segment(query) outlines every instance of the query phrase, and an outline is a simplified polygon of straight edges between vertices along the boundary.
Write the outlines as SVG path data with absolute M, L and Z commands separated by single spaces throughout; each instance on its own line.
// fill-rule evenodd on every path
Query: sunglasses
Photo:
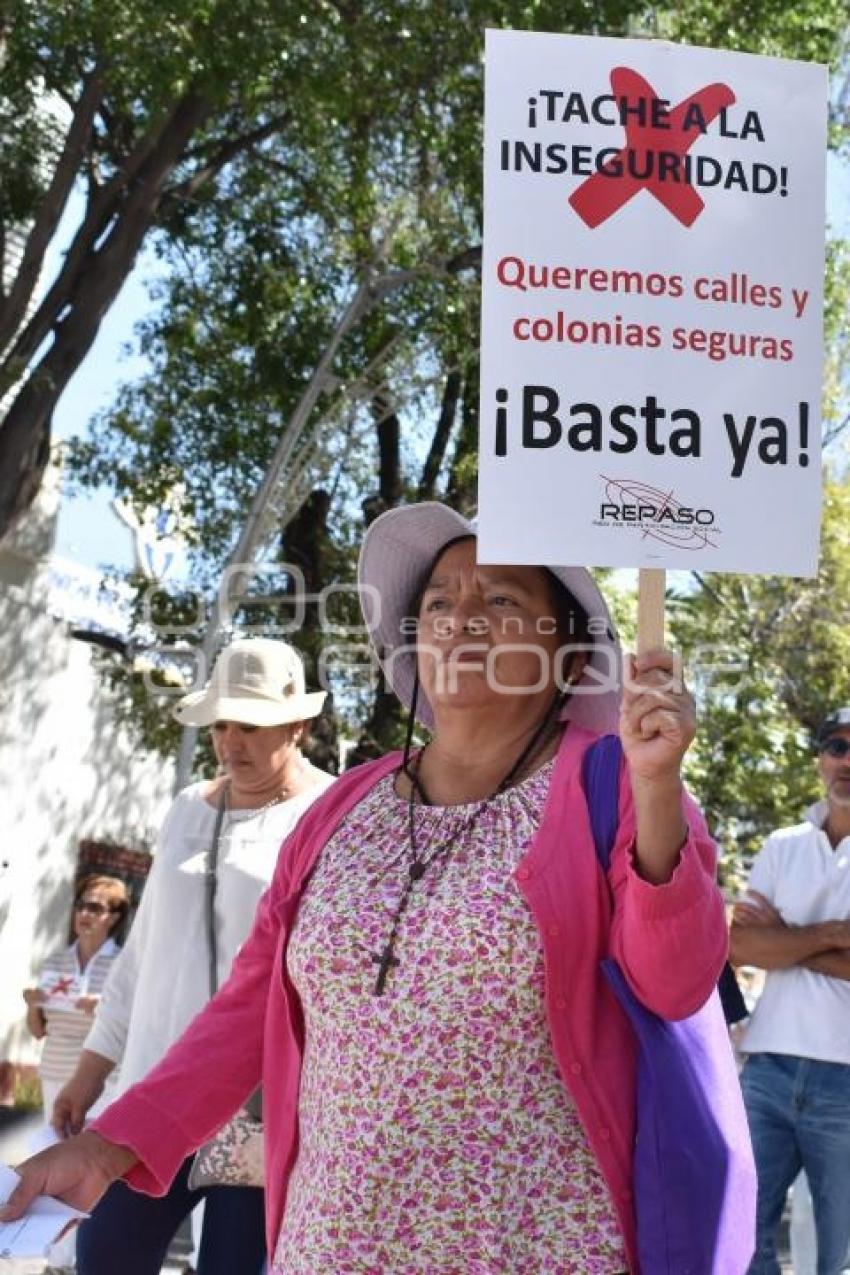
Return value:
M 83 900 L 77 900 L 74 905 L 74 910 L 78 912 L 87 913 L 94 916 L 102 916 L 114 910 L 110 907 L 104 904 L 95 901 Z
M 820 754 L 825 754 L 833 758 L 842 759 L 850 753 L 850 740 L 842 737 L 836 737 L 828 739 L 821 744 L 819 750 Z

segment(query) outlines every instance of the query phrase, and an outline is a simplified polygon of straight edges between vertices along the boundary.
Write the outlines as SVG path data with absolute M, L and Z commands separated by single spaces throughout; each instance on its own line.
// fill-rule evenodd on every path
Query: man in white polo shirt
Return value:
M 804 822 L 772 833 L 754 862 L 746 897 L 735 908 L 731 936 L 732 962 L 766 969 L 765 989 L 740 1042 L 747 1059 L 741 1077 L 759 1177 L 756 1250 L 748 1275 L 779 1275 L 777 1236 L 786 1193 L 802 1167 L 806 1172 L 812 1193 L 818 1248 L 817 1275 L 841 1275 L 850 1248 L 850 706 L 830 713 L 816 736 L 817 764 L 827 797 L 808 812 Z

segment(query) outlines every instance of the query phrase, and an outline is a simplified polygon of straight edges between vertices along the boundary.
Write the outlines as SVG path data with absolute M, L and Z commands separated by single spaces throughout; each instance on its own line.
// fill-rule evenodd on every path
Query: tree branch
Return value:
M 850 425 L 850 413 L 847 413 L 835 426 L 826 430 L 824 434 L 823 443 L 824 448 L 829 447 Z
M 373 397 L 371 404 L 372 413 L 376 423 L 379 455 L 379 496 L 384 508 L 391 508 L 398 504 L 402 495 L 402 485 L 400 447 L 400 422 L 397 414 L 392 405 L 384 395 L 379 393 Z
M 470 247 L 455 255 L 446 262 L 445 268 L 448 273 L 458 273 L 464 270 L 474 268 L 480 271 L 482 255 L 481 245 Z
M 461 372 L 457 369 L 452 369 L 447 376 L 442 401 L 440 414 L 423 469 L 418 488 L 417 499 L 421 501 L 434 500 L 435 484 L 444 459 L 449 439 L 454 422 L 462 383 Z
M 245 133 L 222 141 L 209 141 L 187 151 L 185 158 L 186 162 L 202 161 L 212 164 L 221 150 L 232 150 L 233 154 L 258 144 L 272 136 L 290 122 L 292 113 L 288 111 L 275 116 Z
M 723 610 L 727 611 L 731 609 L 722 597 L 707 582 L 703 574 L 695 570 L 691 570 L 691 574 L 702 590 Z
M 90 140 L 92 123 L 103 93 L 103 77 L 96 68 L 85 80 L 58 162 L 25 244 L 20 265 L 7 299 L 0 307 L 0 351 L 6 348 L 23 320 L 43 265 L 46 250 L 60 220 Z
M 133 264 L 135 256 L 156 213 L 167 177 L 210 108 L 204 98 L 188 93 L 170 117 L 171 128 L 160 131 L 160 144 L 137 170 L 136 178 L 109 232 L 66 286 L 67 301 L 55 318 L 55 339 L 16 397 L 0 426 L 0 538 L 28 506 L 38 489 L 49 454 L 51 418 L 54 405 L 92 345 L 104 314 L 113 302 Z
M 240 153 L 266 140 L 280 130 L 289 119 L 289 115 L 280 115 L 251 131 L 221 143 L 204 165 L 199 168 L 188 178 L 167 190 L 163 201 L 170 205 L 193 197 L 195 193 L 233 159 Z M 189 153 L 185 158 L 188 160 L 194 157 Z M 201 149 L 195 152 L 195 157 L 201 154 Z
M 94 247 L 114 219 L 120 224 L 126 214 L 121 201 L 129 208 L 133 205 L 133 191 L 144 188 L 152 173 L 160 171 L 160 176 L 157 180 L 157 203 L 162 194 L 160 184 L 180 159 L 182 152 L 174 147 L 178 139 L 183 146 L 203 120 L 209 108 L 201 96 L 191 91 L 183 96 L 156 129 L 149 132 L 139 142 L 121 170 L 104 186 L 95 189 L 82 224 L 78 229 L 59 276 L 18 338 L 6 361 L 7 365 L 26 367 L 74 297 L 82 275 L 92 267 Z M 167 156 L 167 171 L 160 170 Z
M 469 513 L 474 506 L 475 496 L 474 483 L 470 469 L 470 462 L 477 451 L 479 408 L 478 403 L 479 365 L 477 358 L 468 364 L 465 375 L 462 396 L 461 424 L 450 468 L 447 496 L 447 502 L 462 513 Z

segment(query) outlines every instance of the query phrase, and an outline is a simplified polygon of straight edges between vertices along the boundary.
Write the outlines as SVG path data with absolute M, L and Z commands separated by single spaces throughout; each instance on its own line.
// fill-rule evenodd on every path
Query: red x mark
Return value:
M 58 979 L 54 985 L 49 989 L 51 994 L 55 994 L 62 995 L 71 990 L 74 985 L 74 979 L 70 977 Z
M 626 142 L 624 147 L 596 173 L 575 190 L 568 200 L 574 210 L 592 230 L 614 214 L 641 189 L 649 190 L 684 226 L 691 226 L 704 208 L 704 202 L 682 172 L 681 180 L 658 179 L 658 153 L 662 152 L 683 158 L 696 140 L 703 135 L 691 116 L 689 128 L 682 129 L 690 108 L 697 106 L 706 125 L 711 123 L 722 109 L 734 103 L 735 95 L 728 86 L 716 82 L 707 86 L 684 100 L 666 115 L 667 127 L 654 127 L 631 116 L 626 120 Z M 627 68 L 620 67 L 613 70 L 610 77 L 613 96 L 619 100 L 625 97 L 631 107 L 642 99 L 646 105 L 646 120 L 651 120 L 650 102 L 658 96 L 642 75 Z M 634 152 L 636 168 L 647 172 L 648 155 L 654 153 L 652 175 L 647 178 L 635 178 L 626 170 L 628 151 Z M 622 175 L 608 176 L 620 167 Z

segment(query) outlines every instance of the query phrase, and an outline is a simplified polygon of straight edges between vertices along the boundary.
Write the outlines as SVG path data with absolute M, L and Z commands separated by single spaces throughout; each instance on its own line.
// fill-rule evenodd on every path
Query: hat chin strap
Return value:
M 412 744 L 420 686 L 418 669 L 418 665 L 415 669 L 410 705 L 408 711 L 408 717 L 402 764 L 402 771 L 410 781 L 414 783 L 414 777 L 410 771 L 410 755 Z

